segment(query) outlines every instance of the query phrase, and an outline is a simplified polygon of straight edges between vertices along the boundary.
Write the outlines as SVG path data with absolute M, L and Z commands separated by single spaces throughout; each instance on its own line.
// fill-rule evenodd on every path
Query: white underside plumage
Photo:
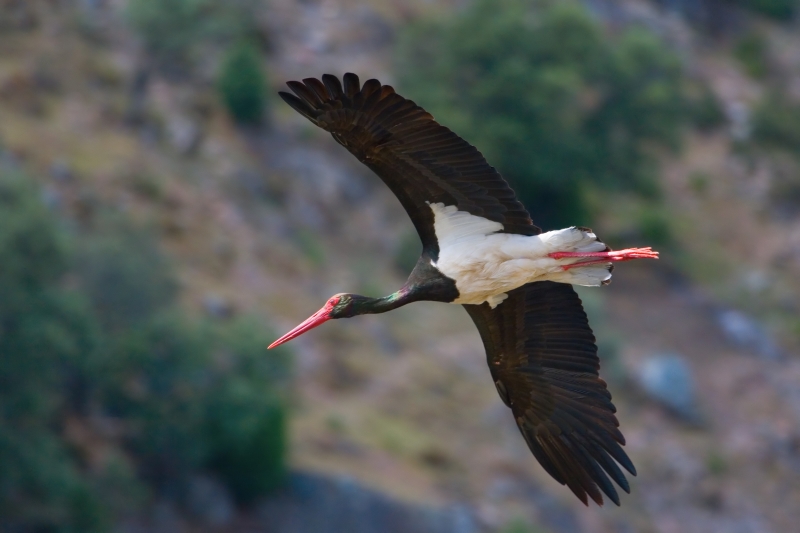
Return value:
M 534 281 L 551 281 L 589 286 L 598 286 L 610 279 L 609 262 L 564 270 L 563 266 L 580 261 L 575 258 L 554 259 L 547 255 L 556 252 L 597 252 L 605 250 L 607 246 L 598 240 L 594 233 L 575 227 L 552 231 L 533 236 L 499 233 L 503 228 L 502 224 L 459 210 L 454 206 L 446 206 L 442 203 L 429 203 L 435 218 L 434 228 L 439 244 L 439 258 L 431 264 L 445 275 L 454 280 L 460 295 L 453 303 L 460 304 L 481 304 L 487 301 L 493 309 L 505 299 L 508 291 Z

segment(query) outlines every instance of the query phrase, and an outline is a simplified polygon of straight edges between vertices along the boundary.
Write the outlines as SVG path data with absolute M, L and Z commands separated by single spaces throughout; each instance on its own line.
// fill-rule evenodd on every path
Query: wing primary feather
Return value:
M 296 111 L 310 120 L 315 121 L 316 111 L 304 100 L 292 94 L 280 91 L 279 96 Z
M 619 468 L 618 466 L 604 450 L 588 443 L 586 447 L 594 458 L 601 466 L 626 493 L 630 493 L 630 486 L 625 476 Z
M 502 384 L 501 397 L 509 403 L 520 430 L 533 454 L 545 470 L 558 482 L 565 485 L 585 504 L 592 500 L 602 506 L 604 496 L 619 506 L 619 488 L 630 493 L 630 486 L 622 469 L 635 476 L 637 471 L 622 447 L 624 440 L 606 384 L 598 375 L 598 361 L 595 341 L 578 296 L 570 285 L 547 282 L 536 282 L 511 291 L 502 305 L 493 310 L 487 305 L 465 307 L 475 322 L 483 340 L 493 380 Z
M 365 99 L 375 92 L 381 90 L 381 83 L 376 79 L 370 79 L 366 81 L 361 89 L 361 93 L 362 93 Z
M 572 456 L 576 458 L 590 478 L 589 482 L 597 487 L 617 505 L 619 506 L 619 497 L 616 490 L 606 474 L 584 447 L 579 444 L 577 436 L 573 434 L 568 438 L 563 439 Z M 599 501 L 595 498 L 595 502 L 602 506 L 602 498 L 598 493 Z
M 359 78 L 356 74 L 347 72 L 343 77 L 344 89 L 345 94 L 351 99 L 359 92 L 361 88 Z
M 326 89 L 324 84 L 315 78 L 304 78 L 303 82 L 310 90 L 314 92 L 322 103 L 328 102 L 331 98 Z
M 332 75 L 328 74 L 323 74 L 322 79 L 323 83 L 331 99 L 335 100 L 348 98 L 344 91 L 341 83 L 338 78 Z
M 317 94 L 309 89 L 307 86 L 300 82 L 294 81 L 288 81 L 287 84 L 292 91 L 299 97 L 304 100 L 310 105 L 315 108 L 321 107 L 323 103 Z
M 362 111 L 366 112 L 373 113 L 373 107 L 377 105 L 381 98 L 381 93 L 379 90 L 375 90 L 365 95 L 361 108 Z
M 368 79 L 362 86 L 356 74 L 348 73 L 341 79 L 331 75 L 288 82 L 288 86 L 298 99 L 282 97 L 291 107 L 331 134 L 334 139 L 375 172 L 402 202 L 423 242 L 423 252 L 435 259 L 439 252 L 431 213 L 425 201 L 434 201 L 456 206 L 460 210 L 503 224 L 505 233 L 535 234 L 539 232 L 505 180 L 485 160 L 481 154 L 453 132 L 437 123 L 432 116 L 412 101 L 397 94 L 391 85 L 382 85 L 377 79 Z

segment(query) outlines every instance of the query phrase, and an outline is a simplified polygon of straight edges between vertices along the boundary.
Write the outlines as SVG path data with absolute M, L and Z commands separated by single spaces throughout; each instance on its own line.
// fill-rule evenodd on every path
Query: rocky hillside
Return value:
M 800 97 L 800 27 L 717 1 L 696 12 L 685 2 L 633 0 L 586 0 L 585 7 L 611 31 L 637 24 L 659 35 L 681 59 L 687 71 L 709 87 L 726 115 L 722 126 L 686 131 L 679 153 L 658 152 L 663 215 L 668 232 L 661 264 L 621 265 L 609 288 L 580 292 L 602 343 L 603 365 L 638 474 L 620 508 L 585 508 L 538 467 L 489 379 L 478 334 L 461 308 L 431 303 L 329 325 L 294 341 L 295 366 L 290 448 L 292 468 L 303 472 L 285 492 L 245 509 L 186 517 L 168 503 L 156 503 L 153 517 L 133 517 L 131 531 L 152 519 L 171 531 L 274 531 L 275 517 L 340 512 L 335 498 L 350 495 L 364 505 L 352 511 L 375 521 L 408 520 L 408 531 L 429 531 L 674 532 L 684 531 L 790 532 L 800 518 L 800 281 L 799 164 L 785 142 L 759 142 L 778 128 L 762 117 L 791 115 Z M 115 209 L 154 229 L 178 268 L 183 305 L 193 313 L 220 318 L 256 312 L 276 334 L 297 324 L 337 291 L 388 295 L 402 283 L 412 227 L 397 201 L 380 182 L 335 143 L 273 97 L 264 124 L 238 126 L 227 113 L 214 84 L 223 46 L 214 40 L 197 51 L 197 63 L 188 74 L 163 68 L 132 25 L 125 0 L 4 2 L 0 2 L 0 143 L 6 156 L 40 182 L 44 201 L 77 220 L 96 210 Z M 252 21 L 273 95 L 284 80 L 348 71 L 394 83 L 396 42 L 407 24 L 424 18 L 456 16 L 464 1 L 271 0 L 253 3 Z M 630 219 L 640 216 L 636 202 L 609 196 L 595 227 L 615 249 L 631 245 Z M 406 507 L 428 509 L 428 518 L 406 518 Z M 763 109 L 785 101 L 776 112 Z

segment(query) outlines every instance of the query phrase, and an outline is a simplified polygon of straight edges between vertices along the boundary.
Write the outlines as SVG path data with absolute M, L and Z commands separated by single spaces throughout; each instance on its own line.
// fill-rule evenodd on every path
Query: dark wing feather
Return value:
M 286 83 L 295 94 L 278 93 L 290 106 L 318 126 L 330 132 L 334 138 L 377 174 L 399 199 L 411 218 L 422 240 L 424 250 L 434 258 L 438 256 L 438 248 L 433 227 L 433 214 L 426 202 L 456 205 L 459 209 L 503 224 L 504 232 L 531 235 L 540 233 L 508 184 L 493 167 L 488 164 L 477 149 L 434 120 L 432 116 L 412 101 L 397 95 L 391 87 L 372 79 L 361 86 L 357 76 L 348 72 L 341 83 L 335 76 L 326 74 L 319 80 L 308 78 L 301 82 L 291 81 Z
M 537 460 L 552 477 L 569 487 L 585 504 L 588 496 L 602 506 L 601 491 L 619 506 L 619 497 L 609 477 L 628 493 L 629 485 L 617 463 L 635 476 L 635 468 L 621 446 L 626 442 L 619 430 L 614 407 L 605 383 L 598 375 L 599 365 L 595 340 L 579 298 L 571 285 L 551 282 L 536 282 L 511 291 L 505 301 L 492 310 L 488 304 L 464 306 L 477 326 L 483 340 L 492 377 L 503 401 L 510 407 L 521 432 Z

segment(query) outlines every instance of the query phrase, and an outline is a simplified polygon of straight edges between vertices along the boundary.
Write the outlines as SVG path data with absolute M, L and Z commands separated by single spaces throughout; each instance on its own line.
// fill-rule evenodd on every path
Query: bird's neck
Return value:
M 371 298 L 363 297 L 363 300 L 354 303 L 355 315 L 372 314 L 378 314 L 387 312 L 398 308 L 415 300 L 413 292 L 402 288 L 396 292 L 386 296 L 378 298 Z

